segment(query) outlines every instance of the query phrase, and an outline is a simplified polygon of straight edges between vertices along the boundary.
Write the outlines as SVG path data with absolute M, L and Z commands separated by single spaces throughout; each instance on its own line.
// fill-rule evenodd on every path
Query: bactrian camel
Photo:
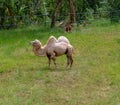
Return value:
M 47 42 L 43 47 L 42 44 L 39 40 L 35 39 L 35 40 L 30 42 L 30 43 L 33 47 L 33 51 L 35 55 L 40 56 L 47 56 L 49 62 L 49 66 L 50 68 L 51 58 L 53 61 L 56 69 L 57 64 L 56 66 L 56 57 L 59 56 L 66 54 L 67 60 L 67 68 L 69 65 L 71 69 L 73 62 L 72 53 L 73 55 L 73 47 L 70 43 L 68 39 L 64 36 L 60 36 L 57 40 L 54 36 L 50 36 Z

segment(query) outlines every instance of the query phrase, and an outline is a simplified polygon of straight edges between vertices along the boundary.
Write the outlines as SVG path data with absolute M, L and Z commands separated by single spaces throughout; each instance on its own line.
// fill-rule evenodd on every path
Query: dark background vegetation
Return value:
M 48 26 L 51 22 L 51 19 L 55 10 L 56 2 L 60 0 L 57 0 L 18 0 L 0 0 L 0 29 L 7 29 L 15 27 L 19 27 L 22 25 L 26 25 L 35 24 L 39 25 L 48 24 Z M 120 0 L 73 0 L 75 8 L 75 15 L 76 13 L 75 19 L 76 17 L 76 23 L 80 23 L 80 24 L 85 20 L 89 21 L 92 20 L 100 18 L 106 18 L 110 20 L 112 22 L 119 22 L 120 20 Z M 68 20 L 69 14 L 70 13 L 68 0 L 63 0 L 57 17 L 56 21 Z

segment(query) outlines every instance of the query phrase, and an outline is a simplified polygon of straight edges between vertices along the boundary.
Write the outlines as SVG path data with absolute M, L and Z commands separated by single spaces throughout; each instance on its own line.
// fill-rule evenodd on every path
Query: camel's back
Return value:
M 68 44 L 70 44 L 69 40 L 64 36 L 60 36 L 59 38 L 58 36 L 58 42 L 64 42 Z
M 47 42 L 46 46 L 50 47 L 51 46 L 55 43 L 57 42 L 57 40 L 54 36 L 50 36 Z

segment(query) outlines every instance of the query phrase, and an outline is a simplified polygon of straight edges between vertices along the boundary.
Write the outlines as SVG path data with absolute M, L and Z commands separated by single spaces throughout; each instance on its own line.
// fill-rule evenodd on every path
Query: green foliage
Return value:
M 25 24 L 26 25 L 38 24 L 49 23 L 51 22 L 52 15 L 54 11 L 56 4 L 56 0 L 17 0 L 1 0 L 0 3 L 0 29 L 2 29 L 18 27 Z M 76 22 L 81 23 L 85 20 L 89 20 L 99 18 L 110 18 L 112 22 L 119 22 L 120 20 L 120 1 L 118 0 L 74 0 L 75 9 L 76 13 Z M 61 7 L 59 11 L 58 16 L 56 20 L 59 21 L 67 20 L 68 19 L 70 10 L 69 9 L 69 4 L 67 0 L 63 0 L 62 3 Z
M 109 0 L 109 5 L 111 6 L 110 11 L 110 18 L 112 22 L 119 22 L 120 20 L 120 1 L 118 0 Z

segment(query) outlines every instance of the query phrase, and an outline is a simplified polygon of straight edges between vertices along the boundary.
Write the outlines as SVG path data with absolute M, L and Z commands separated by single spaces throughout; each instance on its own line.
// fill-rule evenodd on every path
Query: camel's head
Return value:
M 35 40 L 30 42 L 30 43 L 33 47 L 38 49 L 39 48 L 41 47 L 41 42 L 39 40 L 35 39 Z

